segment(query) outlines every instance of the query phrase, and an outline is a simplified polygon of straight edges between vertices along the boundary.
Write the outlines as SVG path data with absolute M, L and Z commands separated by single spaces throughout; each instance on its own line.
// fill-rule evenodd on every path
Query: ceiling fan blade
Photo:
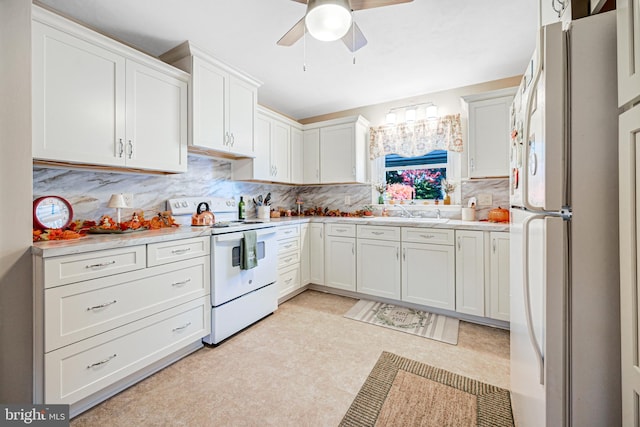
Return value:
M 359 10 L 368 9 L 398 4 L 411 2 L 414 0 L 350 0 L 351 9 L 355 11 Z
M 293 1 L 304 4 L 307 4 L 307 0 L 291 0 Z
M 291 46 L 301 38 L 304 36 L 305 28 L 305 20 L 303 16 L 287 33 L 286 32 L 280 40 L 278 40 L 277 45 L 284 46 Z
M 362 32 L 356 23 L 354 23 L 347 33 L 342 38 L 342 40 L 347 47 L 351 52 L 354 52 L 366 45 L 367 41 Z M 355 32 L 355 39 L 354 36 L 354 30 Z

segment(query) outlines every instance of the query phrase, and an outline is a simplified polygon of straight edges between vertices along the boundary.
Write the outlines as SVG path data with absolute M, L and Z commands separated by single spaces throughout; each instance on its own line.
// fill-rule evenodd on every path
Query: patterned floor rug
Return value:
M 514 427 L 509 391 L 387 352 L 383 352 L 340 424 L 341 427 L 388 426 L 409 427 L 415 426 L 426 427 L 448 427 L 477 426 Z
M 348 318 L 388 328 L 456 345 L 458 340 L 459 320 L 445 316 L 390 304 L 365 300 L 359 300 L 344 316 Z

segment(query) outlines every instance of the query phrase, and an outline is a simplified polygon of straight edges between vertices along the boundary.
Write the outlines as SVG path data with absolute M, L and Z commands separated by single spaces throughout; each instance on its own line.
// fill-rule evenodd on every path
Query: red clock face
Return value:
M 73 216 L 73 211 L 69 202 L 63 198 L 58 196 L 44 196 L 33 201 L 33 227 L 39 229 L 58 229 L 65 228 L 71 223 Z

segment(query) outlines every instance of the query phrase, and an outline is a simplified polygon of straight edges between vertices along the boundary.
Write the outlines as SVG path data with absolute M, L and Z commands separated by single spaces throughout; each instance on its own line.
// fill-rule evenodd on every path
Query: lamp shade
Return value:
M 351 10 L 348 0 L 309 0 L 305 20 L 306 27 L 310 34 L 315 38 L 322 41 L 333 41 L 341 38 L 346 34 L 350 27 L 352 22 Z
M 107 206 L 110 208 L 126 208 L 128 207 L 124 198 L 123 194 L 113 194 L 110 199 Z

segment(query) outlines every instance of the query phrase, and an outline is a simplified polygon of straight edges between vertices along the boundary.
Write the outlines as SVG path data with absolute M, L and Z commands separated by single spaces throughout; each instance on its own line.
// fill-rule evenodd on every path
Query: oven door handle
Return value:
M 243 238 L 243 232 L 239 231 L 240 232 L 234 232 L 226 234 L 215 235 L 215 241 L 220 242 L 237 241 Z M 268 228 L 262 229 L 255 230 L 258 238 L 269 235 L 275 235 L 276 231 L 275 228 Z

